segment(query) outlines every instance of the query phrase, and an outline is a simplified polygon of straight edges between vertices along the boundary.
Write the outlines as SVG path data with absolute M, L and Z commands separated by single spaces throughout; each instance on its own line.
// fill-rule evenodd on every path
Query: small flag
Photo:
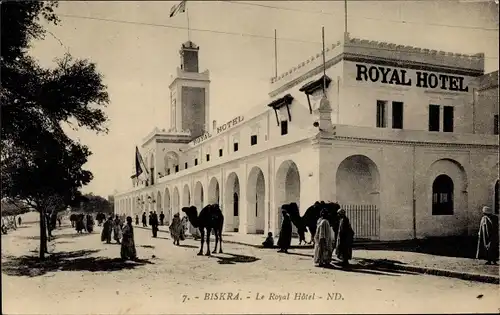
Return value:
M 139 151 L 137 145 L 136 147 L 135 165 L 136 171 L 136 176 L 138 179 L 140 175 L 144 173 L 144 176 L 145 174 L 147 179 L 147 167 L 146 167 L 143 159 Z
M 170 15 L 170 17 L 173 17 L 179 13 L 184 13 L 186 9 L 186 0 L 184 0 L 179 3 L 180 4 L 175 5 L 171 8 Z

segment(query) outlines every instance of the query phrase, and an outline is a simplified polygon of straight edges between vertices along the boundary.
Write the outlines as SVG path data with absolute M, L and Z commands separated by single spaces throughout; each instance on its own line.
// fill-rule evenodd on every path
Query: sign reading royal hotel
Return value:
M 217 126 L 215 132 L 217 134 L 221 133 L 227 130 L 228 130 L 244 121 L 244 116 L 238 116 L 220 126 Z M 212 134 L 208 132 L 206 132 L 201 136 L 197 138 L 192 141 L 193 145 L 196 145 L 203 142 L 208 139 L 212 138 Z
M 469 92 L 469 87 L 464 85 L 464 77 L 445 74 L 437 74 L 430 72 L 420 71 L 416 71 L 416 75 L 413 78 L 409 76 L 407 70 L 380 66 L 369 66 L 361 64 L 356 64 L 356 81 L 370 81 L 375 83 L 379 82 L 385 84 L 391 84 L 405 86 L 414 86 L 422 88 L 429 88 L 433 89 L 438 87 L 442 90 L 446 90 L 464 92 Z

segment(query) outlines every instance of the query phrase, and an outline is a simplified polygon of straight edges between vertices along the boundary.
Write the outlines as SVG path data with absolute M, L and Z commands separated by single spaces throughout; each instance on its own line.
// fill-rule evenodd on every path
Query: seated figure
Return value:
M 274 241 L 272 232 L 269 232 L 267 237 L 263 243 L 262 244 L 263 247 L 266 248 L 273 248 L 274 246 Z

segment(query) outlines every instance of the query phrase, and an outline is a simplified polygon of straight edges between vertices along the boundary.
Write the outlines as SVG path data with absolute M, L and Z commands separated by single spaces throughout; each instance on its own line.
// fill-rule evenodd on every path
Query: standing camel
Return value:
M 201 236 L 201 247 L 198 256 L 203 255 L 203 250 L 205 231 L 206 230 L 207 235 L 206 239 L 207 247 L 206 256 L 210 256 L 210 234 L 213 228 L 215 236 L 215 247 L 212 253 L 216 253 L 218 242 L 219 244 L 219 253 L 223 253 L 222 248 L 222 233 L 224 217 L 218 204 L 210 204 L 203 208 L 198 215 L 196 207 L 192 206 L 182 208 L 182 210 L 187 216 L 190 222 L 194 227 L 199 229 Z
M 290 215 L 291 220 L 293 224 L 297 227 L 299 236 L 299 246 L 302 242 L 306 243 L 305 239 L 305 235 L 306 227 L 311 235 L 311 239 L 308 244 L 314 243 L 314 237 L 316 233 L 317 226 L 317 222 L 320 217 L 320 213 L 323 208 L 326 208 L 328 211 L 328 220 L 331 226 L 334 231 L 336 237 L 337 232 L 338 220 L 337 212 L 340 208 L 339 204 L 335 202 L 331 202 L 325 203 L 324 201 L 318 202 L 318 201 L 308 208 L 302 217 L 300 215 L 299 209 L 296 203 L 292 203 L 288 205 L 286 205 L 285 209 Z

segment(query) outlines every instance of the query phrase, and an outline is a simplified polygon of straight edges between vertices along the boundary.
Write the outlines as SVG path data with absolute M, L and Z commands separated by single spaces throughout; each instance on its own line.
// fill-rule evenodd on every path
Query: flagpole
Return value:
M 188 36 L 188 41 L 190 41 L 190 25 L 189 18 L 188 7 L 186 4 L 186 12 L 187 20 Z
M 347 0 L 344 0 L 345 22 L 344 29 L 344 33 L 347 34 L 348 28 L 347 29 L 348 24 L 346 23 L 348 23 L 347 19 L 348 21 L 347 12 Z
M 274 33 L 275 37 L 274 38 L 275 57 L 275 78 L 277 78 L 278 71 L 277 68 L 277 32 L 275 28 Z
M 326 97 L 326 69 L 325 54 L 325 50 L 324 27 L 322 27 L 322 42 L 323 48 L 322 52 L 323 58 L 323 93 Z

